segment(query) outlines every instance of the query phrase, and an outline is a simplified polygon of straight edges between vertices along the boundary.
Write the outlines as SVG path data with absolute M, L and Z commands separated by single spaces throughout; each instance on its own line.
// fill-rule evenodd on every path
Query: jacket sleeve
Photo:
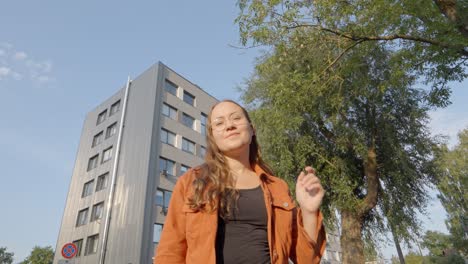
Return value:
M 294 263 L 300 264 L 304 264 L 309 263 L 316 264 L 320 263 L 320 261 L 325 250 L 326 244 L 326 236 L 325 229 L 323 223 L 323 215 L 319 210 L 317 213 L 317 221 L 316 232 L 317 236 L 311 239 L 304 228 L 301 209 L 297 208 L 295 213 L 293 213 L 292 244 L 290 255 L 291 259 Z
M 187 249 L 186 236 L 186 223 L 185 225 L 186 218 L 185 214 L 182 210 L 185 202 L 185 190 L 184 177 L 189 175 L 183 175 L 177 182 L 174 188 L 169 205 L 167 214 L 162 232 L 160 241 L 155 253 L 154 264 L 179 264 L 185 263 L 185 258 Z

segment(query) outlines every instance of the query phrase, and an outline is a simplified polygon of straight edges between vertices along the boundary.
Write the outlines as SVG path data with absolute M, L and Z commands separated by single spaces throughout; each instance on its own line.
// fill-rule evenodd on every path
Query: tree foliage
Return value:
M 51 246 L 43 247 L 35 246 L 32 250 L 30 254 L 21 264 L 52 264 L 53 262 L 54 255 L 54 251 L 52 247 Z
M 424 264 L 426 258 L 415 252 L 409 252 L 405 257 L 405 263 L 408 264 Z
M 430 256 L 443 256 L 445 251 L 452 248 L 452 244 L 451 237 L 452 236 L 435 231 L 427 231 L 423 238 L 423 240 L 422 245 L 428 249 L 429 251 Z
M 7 248 L 5 247 L 0 247 L 0 264 L 11 264 L 13 263 L 13 259 L 14 253 L 10 252 L 7 252 Z
M 416 217 L 416 212 L 424 209 L 427 199 L 426 186 L 432 179 L 434 168 L 431 157 L 434 144 L 427 129 L 428 94 L 423 90 L 412 88 L 415 78 L 401 69 L 392 52 L 377 43 L 367 43 L 349 53 L 333 67 L 333 73 L 322 73 L 322 67 L 328 59 L 327 52 L 336 48 L 332 43 L 322 40 L 320 34 L 309 30 L 298 30 L 289 42 L 279 44 L 257 64 L 255 73 L 249 80 L 243 92 L 243 98 L 252 115 L 266 158 L 273 166 L 278 175 L 291 182 L 303 166 L 310 164 L 316 166 L 327 193 L 323 209 L 328 217 L 330 210 L 338 208 L 343 217 L 346 211 L 357 221 L 351 224 L 368 239 L 374 239 L 376 234 L 389 231 L 385 218 L 390 218 L 396 225 L 397 231 L 407 240 L 418 233 L 420 224 Z M 347 230 L 342 222 L 343 232 Z
M 467 256 L 468 256 L 468 183 L 468 128 L 458 134 L 459 143 L 450 151 L 445 144 L 442 148 L 439 154 L 438 162 L 442 170 L 437 186 L 440 192 L 438 196 L 448 215 L 446 222 L 447 227 L 451 235 L 454 247 Z
M 242 45 L 269 45 L 273 46 L 279 43 L 290 41 L 298 28 L 313 30 L 339 48 L 339 53 L 332 52 L 328 53 L 329 60 L 324 63 L 321 68 L 327 70 L 350 51 L 370 42 L 378 42 L 395 51 L 395 56 L 399 57 L 401 67 L 413 71 L 424 81 L 433 85 L 431 96 L 434 104 L 440 105 L 448 102 L 450 91 L 447 85 L 448 81 L 465 79 L 467 75 L 463 68 L 467 66 L 468 52 L 468 2 L 464 0 L 416 0 L 410 1 L 392 0 L 249 0 L 238 0 L 240 13 L 236 21 L 239 26 Z

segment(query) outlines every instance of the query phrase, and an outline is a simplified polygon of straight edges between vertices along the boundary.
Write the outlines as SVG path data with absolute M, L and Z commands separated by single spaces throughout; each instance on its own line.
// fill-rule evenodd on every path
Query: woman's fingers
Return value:
M 307 166 L 304 171 L 301 172 L 298 178 L 298 180 L 301 185 L 305 190 L 310 192 L 311 191 L 315 189 L 320 190 L 321 188 L 320 180 L 315 174 L 315 169 L 309 166 Z
M 311 173 L 309 174 L 314 174 L 314 176 L 316 172 L 315 169 L 309 166 L 308 165 L 305 169 L 305 170 L 308 174 Z
M 298 182 L 302 184 L 303 181 L 305 176 L 307 175 L 303 172 L 305 171 L 301 171 L 301 172 L 298 177 Z

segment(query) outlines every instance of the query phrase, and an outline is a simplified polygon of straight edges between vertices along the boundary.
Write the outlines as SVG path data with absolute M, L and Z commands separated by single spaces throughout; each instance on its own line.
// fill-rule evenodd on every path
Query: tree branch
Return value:
M 464 56 L 468 56 L 468 52 L 467 47 L 456 46 L 435 40 L 425 38 L 416 36 L 397 34 L 382 36 L 357 36 L 344 33 L 337 30 L 326 28 L 319 25 L 313 24 L 295 24 L 297 25 L 285 27 L 288 29 L 292 29 L 302 27 L 313 27 L 319 29 L 317 30 L 328 32 L 341 37 L 361 43 L 365 41 L 389 41 L 398 39 L 409 40 L 425 43 L 437 46 L 448 49 L 453 49 L 458 53 Z

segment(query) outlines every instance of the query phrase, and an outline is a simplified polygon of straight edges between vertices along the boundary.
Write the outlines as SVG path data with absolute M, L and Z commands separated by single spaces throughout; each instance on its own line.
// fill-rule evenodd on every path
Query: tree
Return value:
M 409 252 L 405 257 L 405 262 L 408 264 L 423 264 L 425 259 L 426 258 L 422 256 L 417 253 L 413 252 Z
M 401 67 L 416 72 L 427 84 L 431 83 L 434 103 L 447 102 L 450 92 L 446 82 L 453 80 L 463 80 L 468 74 L 463 70 L 467 66 L 468 54 L 468 2 L 464 0 L 426 0 L 402 1 L 338 0 L 238 0 L 240 13 L 236 20 L 239 26 L 242 45 L 268 45 L 273 46 L 290 39 L 295 33 L 296 29 L 309 29 L 319 33 L 340 49 L 339 53 L 327 53 L 330 58 L 321 68 L 327 71 L 347 53 L 369 42 L 379 42 L 396 51 L 401 61 Z
M 243 91 L 243 100 L 252 115 L 265 156 L 279 176 L 285 178 L 293 189 L 294 178 L 305 164 L 312 164 L 316 167 L 327 193 L 322 207 L 327 219 L 331 217 L 330 211 L 336 208 L 340 211 L 342 232 L 341 241 L 344 263 L 364 263 L 364 241 L 375 239 L 376 235 L 390 230 L 385 218 L 390 218 L 388 222 L 395 223 L 395 230 L 406 243 L 419 234 L 420 224 L 416 217 L 416 212 L 424 210 L 428 198 L 426 188 L 433 179 L 435 165 L 432 160 L 434 143 L 427 129 L 428 94 L 423 90 L 412 88 L 415 78 L 400 69 L 392 51 L 377 43 L 367 43 L 349 53 L 333 67 L 333 72 L 323 74 L 322 67 L 328 59 L 329 50 L 338 48 L 330 42 L 324 41 L 319 33 L 308 30 L 297 30 L 295 35 L 287 42 L 278 44 L 270 54 L 266 54 L 258 63 L 254 74 L 248 81 Z
M 445 251 L 448 249 L 452 248 L 452 240 L 450 235 L 447 235 L 440 232 L 434 231 L 427 231 L 423 239 L 422 245 L 428 249 L 430 254 L 430 256 L 443 256 Z
M 442 169 L 437 186 L 440 192 L 438 196 L 448 215 L 446 222 L 447 227 L 451 235 L 453 246 L 468 257 L 468 192 L 466 191 L 468 188 L 468 128 L 458 134 L 459 143 L 450 151 L 446 145 L 443 145 L 439 154 L 438 163 Z
M 13 259 L 14 253 L 10 252 L 7 252 L 7 248 L 5 247 L 0 247 L 0 264 L 11 264 L 13 263 Z
M 35 246 L 28 257 L 20 264 L 52 264 L 53 262 L 54 255 L 54 251 L 52 247 L 51 246 L 43 247 Z
M 258 61 L 255 72 L 243 90 L 243 99 L 252 114 L 266 158 L 273 166 L 278 175 L 291 182 L 302 166 L 315 163 L 327 192 L 322 209 L 330 217 L 329 211 L 337 207 L 341 216 L 343 255 L 345 263 L 364 263 L 364 241 L 375 239 L 375 235 L 393 230 L 394 237 L 408 244 L 413 239 L 420 236 L 420 226 L 416 212 L 424 212 L 428 200 L 427 189 L 435 182 L 436 168 L 433 160 L 436 141 L 430 137 L 427 126 L 427 110 L 448 105 L 450 92 L 446 82 L 467 78 L 466 68 L 468 57 L 467 38 L 454 21 L 465 22 L 466 3 L 454 0 L 457 12 L 451 21 L 444 15 L 448 8 L 439 8 L 440 1 L 428 2 L 419 1 L 317 0 L 313 1 L 273 0 L 269 1 L 251 0 L 239 0 L 240 13 L 237 19 L 243 44 L 266 45 L 271 48 Z M 421 81 L 433 85 L 430 91 L 414 88 Z
M 465 264 L 465 260 L 459 255 L 455 253 L 445 257 L 429 257 L 429 259 L 430 263 L 443 264 Z

